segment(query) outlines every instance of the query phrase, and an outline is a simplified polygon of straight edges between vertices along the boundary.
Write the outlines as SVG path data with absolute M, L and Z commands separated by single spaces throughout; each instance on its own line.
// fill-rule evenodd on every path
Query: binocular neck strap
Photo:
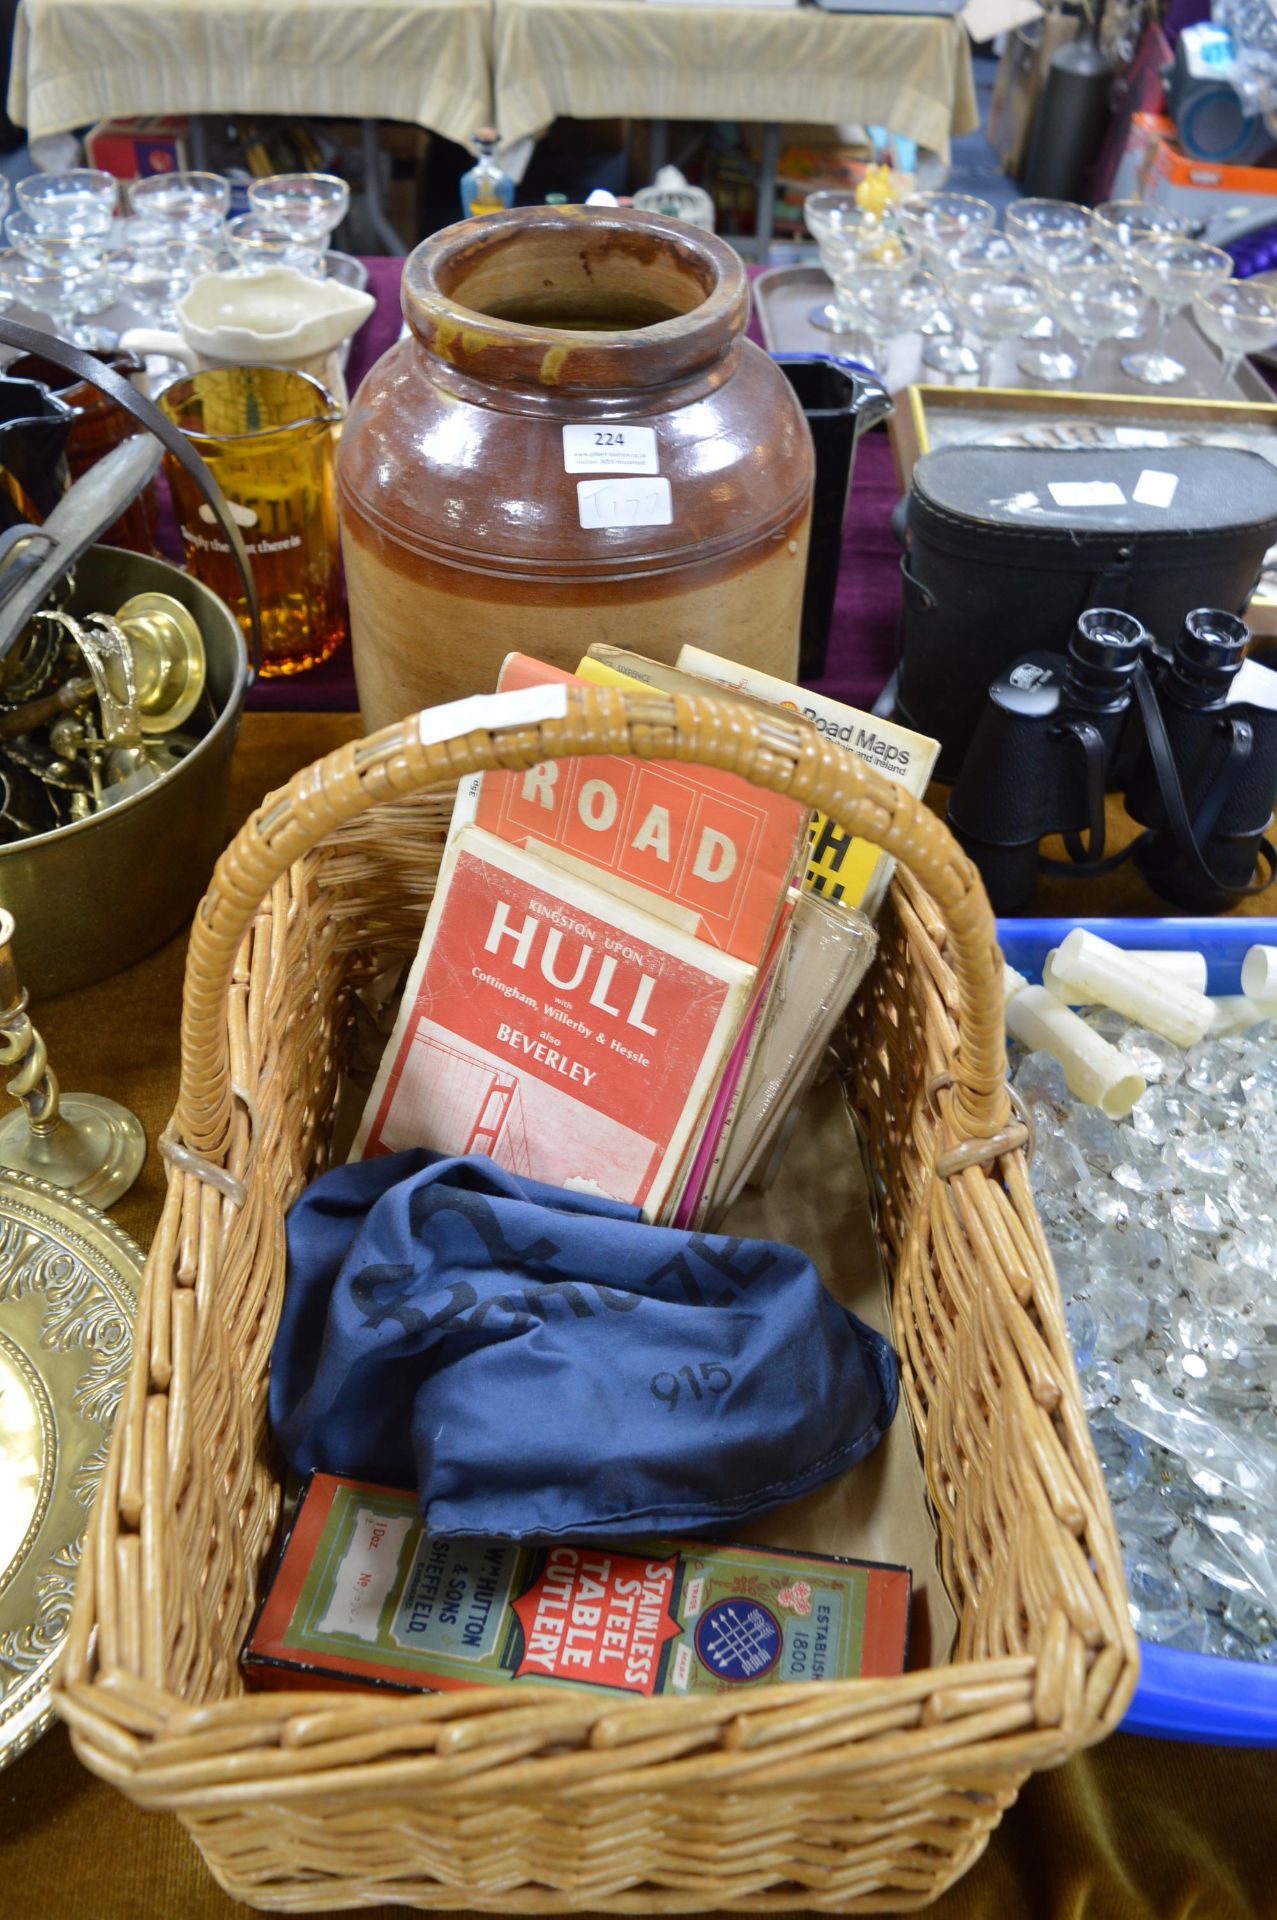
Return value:
M 1095 871 L 1103 861 L 1106 837 L 1105 782 L 1107 767 L 1103 740 L 1097 728 L 1090 721 L 1074 720 L 1065 723 L 1065 731 L 1077 741 L 1086 761 L 1087 807 L 1089 825 L 1089 844 L 1084 846 L 1078 833 L 1068 833 L 1064 836 L 1072 862 Z
M 1261 836 L 1256 853 L 1268 868 L 1265 876 L 1242 887 L 1223 882 L 1212 871 L 1200 850 L 1251 754 L 1254 730 L 1246 723 L 1232 718 L 1227 762 L 1205 798 L 1196 823 L 1191 821 L 1152 679 L 1141 664 L 1135 667 L 1133 682 L 1158 785 L 1173 838 L 1188 866 L 1215 891 L 1238 897 L 1261 892 L 1269 886 L 1277 870 L 1277 851 Z

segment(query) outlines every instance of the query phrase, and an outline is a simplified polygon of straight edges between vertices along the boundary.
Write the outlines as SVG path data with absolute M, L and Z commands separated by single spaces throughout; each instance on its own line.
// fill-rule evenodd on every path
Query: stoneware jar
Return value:
M 369 373 L 352 402 L 339 447 L 339 493 L 356 671 L 363 719 L 371 730 L 435 702 L 493 688 L 504 655 L 523 650 L 570 669 L 596 640 L 672 662 L 686 641 L 787 678 L 795 677 L 814 466 L 809 430 L 789 383 L 766 354 L 744 338 L 750 294 L 740 257 L 714 236 L 659 214 L 549 207 L 489 215 L 440 232 L 406 261 L 402 300 L 410 330 Z

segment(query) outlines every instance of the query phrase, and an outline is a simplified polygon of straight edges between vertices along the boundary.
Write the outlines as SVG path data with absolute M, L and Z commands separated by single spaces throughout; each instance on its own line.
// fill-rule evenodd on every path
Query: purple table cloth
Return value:
M 886 431 L 876 430 L 864 436 L 858 450 L 846 526 L 841 569 L 824 675 L 809 684 L 831 697 L 863 708 L 871 705 L 895 665 L 900 587 L 899 550 L 888 522 L 898 494 Z M 358 706 L 349 643 L 320 668 L 303 674 L 259 682 L 249 693 L 247 706 L 254 710 L 349 711 Z M 352 394 L 371 366 L 395 341 L 402 326 L 398 292 L 403 261 L 390 258 L 368 258 L 369 291 L 377 298 L 377 308 L 353 342 L 346 379 Z M 756 321 L 751 321 L 750 337 L 760 340 Z

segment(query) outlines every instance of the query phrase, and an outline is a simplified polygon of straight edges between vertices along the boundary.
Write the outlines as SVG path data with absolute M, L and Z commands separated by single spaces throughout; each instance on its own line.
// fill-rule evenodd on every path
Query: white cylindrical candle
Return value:
M 1243 994 L 1252 1001 L 1263 1002 L 1277 999 L 1277 947 L 1257 944 L 1248 948 L 1243 961 L 1241 979 Z
M 1007 1002 L 1029 985 L 1026 977 L 1004 960 L 1004 994 Z
M 1185 1048 L 1197 1044 L 1212 1027 L 1213 1009 L 1209 998 L 1157 973 L 1111 943 L 1079 927 L 1068 934 L 1056 952 L 1052 966 L 1053 980 L 1071 996 L 1076 991 Z
M 1146 1089 L 1146 1080 L 1134 1070 L 1129 1060 L 1043 986 L 1027 986 L 1010 998 L 1007 1005 L 1007 1026 L 1012 1035 L 1032 1050 L 1048 1050 L 1062 1065 L 1067 1086 L 1077 1098 L 1101 1108 L 1112 1120 L 1126 1116 Z
M 1200 994 L 1206 994 L 1208 971 L 1205 954 L 1195 950 L 1123 949 L 1128 957 L 1141 963 L 1157 975 L 1174 981 Z M 1076 1005 L 1094 1004 L 1094 1000 L 1085 1000 L 1080 997 L 1080 990 L 1065 986 L 1056 976 L 1055 963 L 1058 949 L 1053 949 L 1047 954 L 1042 973 L 1043 984 L 1067 1004 Z

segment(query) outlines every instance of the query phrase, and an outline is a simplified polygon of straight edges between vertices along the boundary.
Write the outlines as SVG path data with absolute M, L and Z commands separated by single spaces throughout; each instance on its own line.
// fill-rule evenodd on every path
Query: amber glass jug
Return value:
M 673 662 L 686 641 L 787 678 L 795 677 L 813 481 L 811 438 L 797 398 L 771 358 L 745 339 L 750 292 L 740 257 L 714 236 L 662 215 L 548 206 L 489 215 L 435 234 L 406 261 L 402 305 L 411 330 L 367 374 L 347 415 L 339 453 L 339 498 L 357 680 L 364 723 L 373 730 L 420 707 L 492 688 L 503 656 L 518 649 L 570 668 L 598 640 Z

